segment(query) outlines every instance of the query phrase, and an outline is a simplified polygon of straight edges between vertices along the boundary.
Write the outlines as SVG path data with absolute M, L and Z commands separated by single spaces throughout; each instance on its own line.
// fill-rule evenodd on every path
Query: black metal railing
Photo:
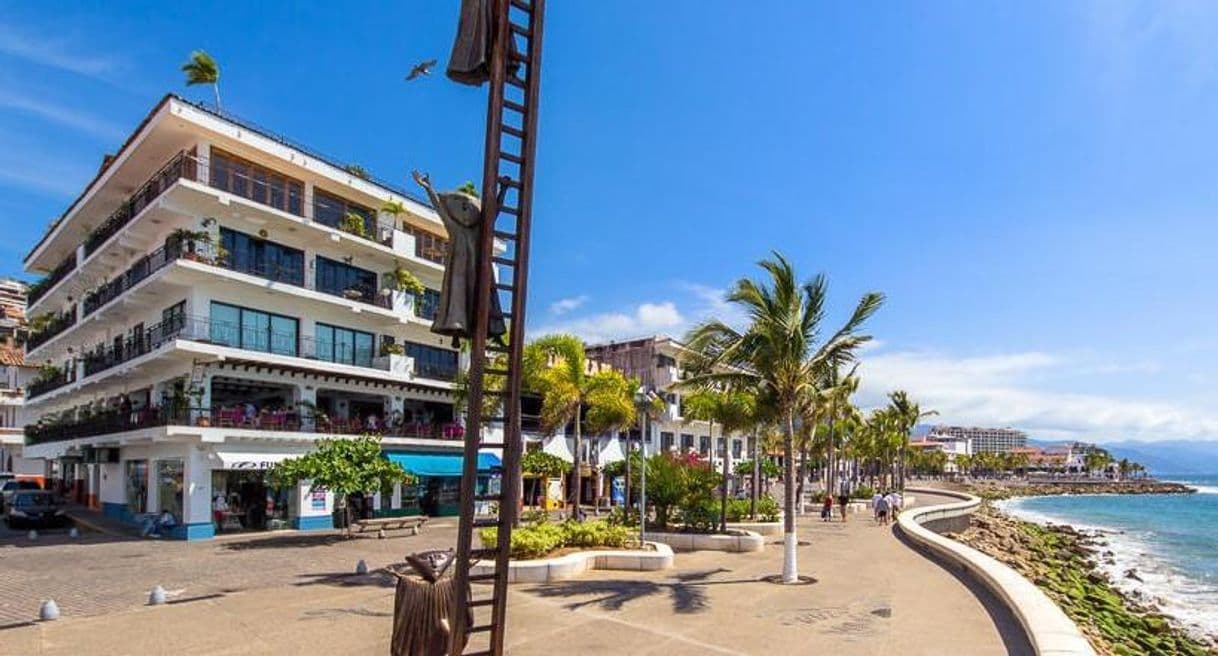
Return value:
M 69 310 L 55 315 L 37 331 L 32 333 L 27 341 L 27 351 L 32 351 L 75 324 L 77 320 L 77 307 L 73 305 Z
M 76 378 L 74 365 L 68 364 L 52 373 L 40 373 L 38 377 L 26 386 L 27 400 L 32 399 L 74 382 Z
M 74 248 L 71 253 L 46 276 L 29 287 L 27 293 L 27 307 L 36 303 L 59 282 L 77 268 L 76 253 Z
M 86 295 L 83 302 L 83 316 L 88 316 L 101 307 L 114 300 L 159 270 L 178 259 L 183 258 L 195 259 L 210 263 L 214 260 L 215 248 L 211 243 L 203 241 L 183 240 L 170 236 L 163 245 L 138 260 L 118 277 Z
M 280 282 L 300 287 L 305 286 L 303 265 L 286 265 L 282 263 L 252 262 L 247 259 L 241 261 L 230 254 L 210 262 L 219 267 L 236 272 L 259 277 L 274 282 Z
M 414 373 L 419 376 L 436 380 L 451 381 L 455 380 L 457 375 L 457 368 L 433 364 L 414 362 Z
M 197 169 L 195 158 L 183 150 L 176 155 L 137 190 L 96 229 L 89 234 L 84 243 L 84 253 L 87 258 L 116 234 L 144 209 L 180 178 L 196 179 Z

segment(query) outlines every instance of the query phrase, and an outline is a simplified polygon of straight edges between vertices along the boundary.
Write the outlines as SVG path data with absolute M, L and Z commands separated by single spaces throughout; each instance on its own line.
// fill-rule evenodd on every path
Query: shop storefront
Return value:
M 380 515 L 402 515 L 455 516 L 459 514 L 460 487 L 463 457 L 462 453 L 406 452 L 386 452 L 385 456 L 417 477 L 413 485 L 400 486 L 400 503 L 381 503 Z M 494 454 L 481 453 L 478 459 L 478 494 L 486 494 L 498 488 L 500 461 Z

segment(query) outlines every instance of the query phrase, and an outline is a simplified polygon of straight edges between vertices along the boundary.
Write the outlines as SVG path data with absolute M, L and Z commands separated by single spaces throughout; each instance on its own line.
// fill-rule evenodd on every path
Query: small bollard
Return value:
M 364 559 L 360 559 L 356 566 L 355 573 L 358 575 L 366 575 L 368 572 L 368 567 Z
M 72 539 L 76 539 L 80 537 L 80 533 L 78 529 L 74 526 L 69 530 L 68 536 Z
M 52 599 L 43 602 L 40 608 L 39 617 L 41 621 L 51 621 L 59 619 L 60 615 L 60 611 L 56 602 Z
M 162 586 L 156 585 L 149 594 L 148 605 L 162 605 L 166 603 L 166 592 Z
M 384 529 L 380 528 L 377 533 L 377 538 L 380 539 L 385 539 L 386 535 Z
M 37 541 L 39 537 L 38 531 L 32 529 L 28 531 L 27 537 L 29 541 Z

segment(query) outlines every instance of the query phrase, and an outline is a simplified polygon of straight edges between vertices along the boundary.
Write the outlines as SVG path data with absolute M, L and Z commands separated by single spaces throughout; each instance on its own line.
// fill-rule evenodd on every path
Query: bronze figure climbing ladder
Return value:
M 482 189 L 483 216 L 478 265 L 478 289 L 474 330 L 471 340 L 466 432 L 460 496 L 460 523 L 456 559 L 456 611 L 453 615 L 451 654 L 503 654 L 505 632 L 510 534 L 517 515 L 522 453 L 520 404 L 530 226 L 536 143 L 544 0 L 491 0 L 494 31 Z M 501 448 L 503 454 L 500 493 L 477 495 L 477 461 L 480 448 Z M 505 346 L 487 341 L 492 294 L 499 296 L 510 335 Z M 497 544 L 474 548 L 475 532 L 486 527 L 498 528 Z M 483 427 L 502 423 L 503 443 L 483 442 Z M 495 502 L 498 510 L 494 517 L 478 517 L 475 505 L 480 502 Z M 500 398 L 495 416 L 485 415 L 483 397 Z M 473 566 L 494 563 L 493 573 L 472 573 Z M 467 612 L 473 620 L 466 626 Z

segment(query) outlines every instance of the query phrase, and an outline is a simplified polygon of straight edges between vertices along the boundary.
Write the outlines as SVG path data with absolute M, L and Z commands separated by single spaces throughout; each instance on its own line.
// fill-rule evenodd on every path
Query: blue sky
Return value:
M 593 339 L 682 331 L 707 313 L 726 313 L 720 293 L 772 248 L 782 249 L 806 275 L 829 273 L 835 320 L 866 290 L 884 290 L 890 300 L 871 326 L 878 343 L 866 353 L 861 403 L 874 403 L 887 389 L 902 386 L 950 421 L 1020 426 L 1037 436 L 1097 439 L 1218 436 L 1217 208 L 1218 204 L 1218 9 L 1208 3 L 1046 2 L 994 3 L 758 3 L 692 2 L 551 3 L 547 23 L 530 315 L 534 330 L 572 330 Z M 406 85 L 401 78 L 413 62 L 449 54 L 457 2 L 369 2 L 357 13 L 318 3 L 57 3 L 55 9 L 0 0 L 0 117 L 0 273 L 18 273 L 22 256 L 163 92 L 210 100 L 208 88 L 183 89 L 178 67 L 193 48 L 205 48 L 220 61 L 225 108 L 400 183 L 414 166 L 453 187 L 480 169 L 483 93 L 435 77 Z

